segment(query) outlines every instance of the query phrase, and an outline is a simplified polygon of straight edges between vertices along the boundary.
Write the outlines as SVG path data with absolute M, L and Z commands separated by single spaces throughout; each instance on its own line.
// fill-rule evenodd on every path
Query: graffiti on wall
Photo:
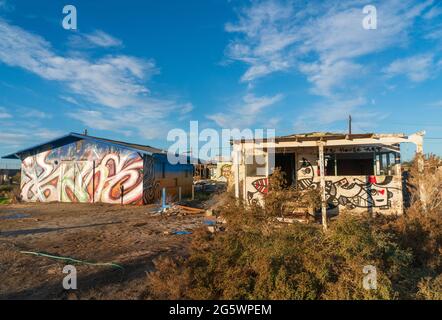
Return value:
M 368 208 L 389 209 L 392 207 L 392 201 L 396 193 L 401 192 L 400 188 L 392 187 L 393 176 L 385 176 L 381 182 L 376 180 L 380 177 L 371 176 L 366 181 L 362 180 L 358 177 L 352 177 L 337 177 L 339 180 L 326 180 L 326 195 L 329 208 L 335 208 L 342 205 L 348 209 L 363 208 Z M 319 189 L 320 185 L 320 181 L 315 181 L 315 170 L 311 162 L 304 158 L 302 164 L 297 173 L 298 178 L 297 185 L 300 190 Z M 247 191 L 247 199 L 249 204 L 255 201 L 268 192 L 268 178 L 261 178 L 252 181 L 251 186 L 253 191 Z
M 254 201 L 256 196 L 259 195 L 264 195 L 268 193 L 268 190 L 269 182 L 268 178 L 262 178 L 255 180 L 251 183 L 255 191 L 248 191 L 247 196 L 248 203 L 250 204 Z
M 156 181 L 155 178 L 154 161 L 153 157 L 145 157 L 144 162 L 144 169 L 143 192 L 143 200 L 145 204 L 149 204 L 153 203 L 160 198 L 160 188 L 159 181 Z
M 145 183 L 143 173 L 144 166 L 142 157 L 137 153 L 106 147 L 101 147 L 96 144 L 85 143 L 82 141 L 59 148 L 47 151 L 25 158 L 22 163 L 22 175 L 21 194 L 24 201 L 32 201 L 49 202 L 53 201 L 72 202 L 88 202 L 119 203 L 123 200 L 123 204 L 143 204 L 143 184 Z
M 391 187 L 393 176 L 386 176 L 383 181 L 378 182 L 376 176 L 370 176 L 368 180 L 364 181 L 356 177 L 355 178 L 345 177 L 336 181 L 330 180 L 326 180 L 326 189 L 327 202 L 330 208 L 334 208 L 340 205 L 349 209 L 360 208 L 368 208 L 391 209 L 391 201 L 394 196 L 394 190 L 399 191 L 401 190 L 398 188 Z M 319 189 L 320 182 L 314 182 L 315 174 L 313 166 L 308 160 L 303 159 L 303 164 L 297 174 L 303 178 L 298 180 L 298 187 L 304 190 L 311 189 Z

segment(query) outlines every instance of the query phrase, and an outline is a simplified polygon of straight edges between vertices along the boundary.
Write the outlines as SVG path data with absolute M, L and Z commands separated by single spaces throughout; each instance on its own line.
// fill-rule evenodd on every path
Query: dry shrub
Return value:
M 285 173 L 279 168 L 276 168 L 269 178 L 269 192 L 264 197 L 264 205 L 265 211 L 268 216 L 279 216 L 281 217 L 295 209 L 303 208 L 308 208 L 315 212 L 321 205 L 321 198 L 318 190 L 308 189 L 310 190 L 301 190 L 295 187 L 286 187 Z
M 202 230 L 195 234 L 187 259 L 161 260 L 157 262 L 157 271 L 148 276 L 149 298 L 156 299 L 392 299 L 398 296 L 390 279 L 397 279 L 412 259 L 410 253 L 398 247 L 389 233 L 376 230 L 367 220 L 346 217 L 334 224 L 329 234 L 324 234 L 319 226 L 298 224 L 288 225 L 279 228 L 262 218 L 255 208 L 242 208 L 241 214 L 248 219 L 231 219 L 225 232 L 213 235 Z M 362 287 L 363 267 L 370 264 L 378 267 L 378 291 L 367 291 Z M 232 213 L 228 212 L 225 216 L 230 218 Z
M 433 278 L 427 277 L 421 280 L 418 286 L 419 292 L 418 290 L 417 297 L 418 299 L 429 300 L 442 300 L 442 276 L 441 274 L 436 277 Z
M 188 257 L 171 260 L 158 260 L 155 271 L 148 276 L 149 298 L 156 299 L 441 299 L 442 285 L 442 229 L 441 208 L 438 204 L 437 193 L 430 188 L 439 188 L 436 182 L 427 183 L 429 205 L 425 214 L 422 210 L 421 201 L 418 195 L 412 194 L 413 202 L 403 217 L 358 217 L 344 214 L 331 224 L 330 229 L 324 233 L 319 225 L 294 224 L 290 225 L 275 224 L 272 219 L 284 213 L 284 204 L 294 199 L 302 203 L 306 200 L 294 190 L 285 190 L 281 181 L 281 173 L 275 172 L 264 208 L 257 205 L 246 206 L 239 200 L 231 198 L 219 212 L 228 221 L 225 232 L 210 234 L 203 229 L 194 234 Z M 367 290 L 363 288 L 363 268 L 369 264 L 377 268 L 377 290 Z M 419 185 L 424 179 L 412 171 L 413 192 L 418 192 Z M 430 163 L 439 163 L 437 158 L 426 159 L 426 168 L 432 171 Z
M 19 185 L 15 185 L 12 189 L 8 194 L 8 198 L 10 199 L 10 203 L 14 204 L 22 202 L 21 189 Z
M 419 156 L 414 159 L 409 173 L 410 175 L 408 186 L 408 190 L 411 196 L 412 206 L 416 210 L 428 212 L 442 212 L 442 160 L 437 156 L 430 154 L 429 156 L 425 156 L 421 158 Z M 421 160 L 423 165 L 422 171 L 420 170 L 419 165 Z

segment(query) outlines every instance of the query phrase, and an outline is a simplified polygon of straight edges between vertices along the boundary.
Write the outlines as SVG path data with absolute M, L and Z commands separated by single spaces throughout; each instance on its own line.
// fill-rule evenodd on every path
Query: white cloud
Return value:
M 70 96 L 67 96 L 61 95 L 58 97 L 66 102 L 70 103 L 68 104 L 80 105 L 80 103 L 74 98 Z
M 3 147 L 7 147 L 12 152 L 17 151 L 16 148 L 21 148 L 25 145 L 33 144 L 53 139 L 66 133 L 56 130 L 51 130 L 40 127 L 35 127 L 27 128 L 25 125 L 19 128 L 9 127 L 3 127 L 0 133 L 0 139 L 2 142 Z
M 90 109 L 70 113 L 71 117 L 80 121 L 92 128 L 101 128 L 105 130 L 133 130 L 148 138 L 148 134 L 156 135 L 164 130 L 146 129 L 150 128 L 165 128 L 169 116 L 175 112 L 183 114 L 191 109 L 190 104 L 181 103 L 173 99 L 153 97 L 145 84 L 148 79 L 159 72 L 153 60 L 147 60 L 125 55 L 109 55 L 93 60 L 86 57 L 71 57 L 58 54 L 45 39 L 0 19 L 0 61 L 10 66 L 19 67 L 35 74 L 45 79 L 60 82 L 66 85 L 68 95 L 61 95 L 62 99 L 72 104 L 78 104 L 78 98 L 85 102 Z M 94 42 L 99 43 L 98 37 L 94 37 Z M 105 44 L 103 36 L 101 44 Z
M 20 116 L 26 118 L 39 119 L 43 120 L 44 119 L 48 119 L 52 118 L 52 115 L 50 114 L 37 109 L 31 108 L 19 108 Z
M 389 77 L 394 77 L 400 75 L 404 75 L 410 80 L 414 82 L 421 82 L 426 80 L 431 77 L 434 70 L 434 58 L 432 54 L 422 54 L 410 57 L 394 60 L 389 66 L 384 69 L 384 73 Z
M 366 99 L 361 97 L 350 99 L 332 99 L 326 102 L 328 104 L 318 104 L 310 108 L 297 118 L 294 124 L 295 131 L 323 131 L 327 128 L 336 128 L 332 125 L 337 122 L 346 122 L 351 114 L 353 119 L 352 125 L 356 132 L 358 130 L 366 131 L 372 130 L 375 123 L 385 118 L 389 115 L 388 113 L 376 111 L 369 107 Z
M 437 17 L 441 15 L 442 13 L 442 8 L 439 6 L 434 6 L 423 15 L 424 19 L 432 19 Z
M 101 47 L 118 47 L 123 45 L 122 41 L 100 30 L 97 30 L 92 33 L 84 35 L 87 40 L 91 43 Z
M 150 91 L 141 83 L 157 72 L 154 62 L 129 56 L 106 56 L 95 61 L 90 61 L 83 58 L 71 58 L 55 54 L 50 45 L 47 41 L 18 27 L 11 25 L 0 19 L 0 60 L 8 65 L 22 68 L 38 75 L 45 79 L 65 82 L 72 92 L 82 96 L 90 102 L 114 108 L 121 108 L 139 103 L 143 96 Z
M 171 100 L 163 99 L 145 98 L 142 105 L 126 107 L 125 109 L 118 112 L 108 108 L 83 109 L 73 110 L 67 114 L 70 118 L 78 120 L 91 129 L 112 131 L 127 135 L 136 134 L 146 139 L 150 139 L 164 137 L 173 126 L 164 116 L 176 112 L 182 116 L 190 112 L 194 107 L 189 103 L 179 104 L 171 98 Z
M 283 95 L 279 94 L 272 96 L 264 96 L 258 97 L 250 93 L 248 93 L 242 97 L 242 103 L 233 107 L 229 108 L 223 113 L 217 113 L 205 116 L 210 120 L 214 121 L 219 126 L 223 128 L 244 128 L 253 125 L 259 117 L 262 110 L 275 104 L 283 99 Z
M 360 64 L 357 59 L 407 42 L 408 34 L 416 19 L 433 1 L 428 1 L 416 4 L 413 0 L 386 0 L 377 4 L 378 30 L 365 30 L 362 26 L 364 1 L 355 0 L 342 2 L 336 1 L 301 3 L 286 1 L 269 0 L 255 2 L 241 11 L 237 22 L 226 24 L 226 31 L 237 33 L 238 37 L 229 44 L 225 54 L 231 59 L 246 63 L 249 67 L 242 77 L 241 81 L 252 81 L 278 71 L 300 70 L 313 85 L 313 93 L 324 96 L 330 96 L 355 74 L 359 75 L 366 67 Z
M 96 30 L 91 33 L 80 34 L 76 34 L 69 37 L 69 41 L 68 45 L 74 49 L 87 49 L 100 47 L 105 48 L 119 48 L 123 46 L 123 42 L 121 40 L 114 37 L 100 30 Z
M 8 119 L 12 118 L 12 115 L 5 109 L 7 108 L 1 107 L 0 108 L 0 119 Z

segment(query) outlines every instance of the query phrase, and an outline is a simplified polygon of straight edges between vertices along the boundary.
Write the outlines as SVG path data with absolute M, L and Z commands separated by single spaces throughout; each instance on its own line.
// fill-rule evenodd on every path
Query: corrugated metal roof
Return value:
M 1 157 L 4 159 L 21 159 L 21 156 L 25 154 L 32 154 L 36 151 L 45 150 L 56 148 L 67 144 L 81 140 L 86 140 L 93 141 L 124 148 L 128 149 L 145 154 L 165 154 L 167 153 L 163 150 L 146 145 L 133 144 L 131 143 L 120 141 L 96 137 L 82 134 L 74 133 L 69 134 L 47 142 L 36 145 L 35 146 L 18 151 L 15 153 Z

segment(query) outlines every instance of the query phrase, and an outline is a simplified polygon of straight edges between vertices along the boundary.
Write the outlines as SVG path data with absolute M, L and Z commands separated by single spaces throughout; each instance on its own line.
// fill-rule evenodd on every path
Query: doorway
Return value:
M 60 184 L 61 188 L 60 193 L 60 201 L 63 202 L 84 202 L 82 203 L 93 202 L 88 192 L 88 180 L 87 182 L 89 167 L 90 165 L 88 161 L 62 161 L 60 168 Z
M 285 182 L 286 180 L 285 187 L 287 187 L 294 186 L 296 179 L 296 174 L 295 165 L 296 163 L 295 158 L 295 154 L 293 153 L 276 153 L 275 156 L 275 167 L 279 167 L 284 174 Z

